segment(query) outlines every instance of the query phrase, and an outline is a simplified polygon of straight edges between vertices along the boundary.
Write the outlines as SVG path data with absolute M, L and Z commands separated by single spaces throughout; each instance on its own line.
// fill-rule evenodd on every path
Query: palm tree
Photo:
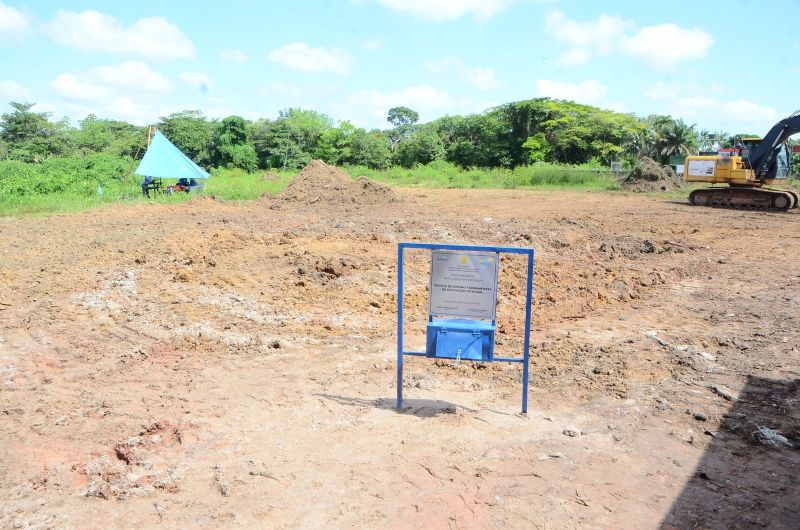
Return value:
M 705 129 L 701 129 L 697 134 L 697 142 L 699 151 L 710 151 L 714 150 L 714 143 L 715 139 L 714 134 L 710 131 Z
M 654 155 L 655 143 L 655 135 L 652 128 L 646 128 L 629 133 L 626 139 L 624 147 L 625 151 L 638 157 L 646 156 L 651 157 Z
M 698 138 L 695 129 L 696 125 L 688 125 L 681 119 L 677 119 L 656 133 L 657 150 L 659 154 L 664 160 L 668 160 L 670 156 L 677 155 L 687 155 L 697 152 L 697 148 Z

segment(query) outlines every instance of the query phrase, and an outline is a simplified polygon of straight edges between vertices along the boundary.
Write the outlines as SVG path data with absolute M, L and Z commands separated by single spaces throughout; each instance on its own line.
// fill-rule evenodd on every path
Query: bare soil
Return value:
M 319 167 L 278 197 L 241 205 L 200 198 L 181 205 L 122 206 L 43 219 L 0 219 L 0 528 L 193 527 L 372 528 L 792 528 L 800 518 L 800 267 L 800 215 L 697 208 L 680 201 L 611 193 L 372 189 L 373 183 L 341 181 L 331 168 Z M 404 410 L 395 411 L 396 242 L 415 241 L 533 246 L 537 253 L 529 414 L 520 416 L 521 373 L 519 365 L 406 359 Z M 511 257 L 502 261 L 497 354 L 520 355 L 525 263 Z M 406 341 L 410 349 L 424 344 L 429 256 L 420 251 L 407 256 Z M 761 426 L 777 430 L 793 445 L 773 447 L 753 435 Z

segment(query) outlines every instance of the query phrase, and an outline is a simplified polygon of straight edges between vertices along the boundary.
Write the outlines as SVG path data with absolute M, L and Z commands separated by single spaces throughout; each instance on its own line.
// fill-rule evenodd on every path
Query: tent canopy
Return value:
M 182 152 L 159 131 L 155 132 L 150 145 L 135 172 L 138 175 L 165 178 L 207 179 L 210 175 Z

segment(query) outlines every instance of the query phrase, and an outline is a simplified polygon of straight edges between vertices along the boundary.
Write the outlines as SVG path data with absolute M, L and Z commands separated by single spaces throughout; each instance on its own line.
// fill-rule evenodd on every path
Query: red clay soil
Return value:
M 707 209 L 650 197 L 605 193 L 454 190 L 385 190 L 346 179 L 335 169 L 314 162 L 280 198 L 243 205 L 200 199 L 183 204 L 122 206 L 39 219 L 0 219 L 0 528 L 192 527 L 525 528 L 791 528 L 799 521 L 797 471 L 800 467 L 800 285 L 797 211 L 784 214 Z M 529 415 L 520 417 L 521 372 L 518 365 L 406 359 L 404 410 L 395 412 L 396 242 L 411 241 L 532 246 L 537 250 Z M 501 262 L 497 355 L 520 354 L 525 264 L 513 257 Z M 407 255 L 407 347 L 421 347 L 425 337 L 429 256 L 421 251 Z M 769 446 L 755 434 L 761 426 L 778 431 L 792 446 Z

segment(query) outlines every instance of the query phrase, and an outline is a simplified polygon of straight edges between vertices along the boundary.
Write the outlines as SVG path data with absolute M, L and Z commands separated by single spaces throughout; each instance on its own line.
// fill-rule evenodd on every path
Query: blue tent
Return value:
M 182 152 L 160 132 L 156 131 L 150 145 L 135 172 L 137 175 L 165 178 L 207 179 L 210 175 Z

